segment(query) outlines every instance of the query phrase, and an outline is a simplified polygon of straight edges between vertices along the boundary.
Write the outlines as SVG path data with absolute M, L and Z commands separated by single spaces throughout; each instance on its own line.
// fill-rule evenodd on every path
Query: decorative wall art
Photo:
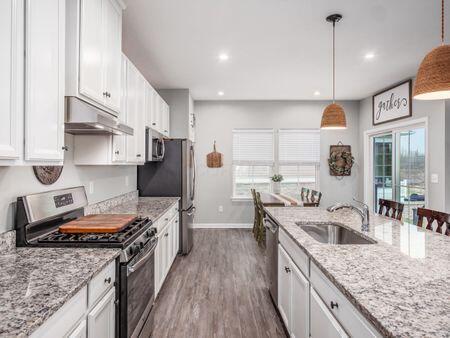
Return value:
M 219 168 L 223 166 L 223 155 L 220 153 L 216 151 L 216 141 L 214 141 L 213 150 L 214 151 L 208 154 L 207 155 L 207 167 L 212 168 Z
M 33 166 L 33 170 L 36 177 L 42 184 L 46 185 L 50 185 L 56 182 L 59 178 L 62 172 L 63 168 L 63 166 Z
M 330 176 L 351 176 L 351 169 L 354 163 L 354 158 L 351 152 L 351 145 L 344 145 L 340 142 L 336 145 L 330 145 L 330 157 L 328 160 L 330 171 Z
M 405 118 L 412 116 L 412 107 L 411 103 L 412 91 L 412 80 L 408 80 L 404 82 L 384 90 L 378 93 L 373 96 L 373 125 L 376 125 L 393 121 Z

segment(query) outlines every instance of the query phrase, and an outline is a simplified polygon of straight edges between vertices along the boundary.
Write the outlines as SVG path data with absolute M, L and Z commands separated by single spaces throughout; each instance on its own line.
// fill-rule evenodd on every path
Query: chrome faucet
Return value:
M 369 231 L 369 209 L 368 205 L 364 203 L 353 198 L 354 201 L 362 205 L 360 206 L 362 207 L 358 207 L 351 204 L 343 203 L 337 203 L 327 208 L 328 211 L 331 212 L 346 208 L 356 211 L 361 217 L 362 221 L 361 228 L 362 231 L 367 232 Z

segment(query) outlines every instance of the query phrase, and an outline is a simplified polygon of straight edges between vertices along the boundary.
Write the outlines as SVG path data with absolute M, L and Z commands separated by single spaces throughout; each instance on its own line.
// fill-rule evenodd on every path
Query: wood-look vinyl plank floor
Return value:
M 152 338 L 168 337 L 173 338 L 207 338 L 218 337 L 237 338 L 242 337 L 249 338 L 270 337 L 268 338 L 286 337 L 279 317 L 272 303 L 268 292 L 265 273 L 265 260 L 264 251 L 258 247 L 250 230 L 233 229 L 227 230 L 199 229 L 194 231 L 194 247 L 189 255 L 177 257 L 156 300 L 154 312 L 155 325 Z

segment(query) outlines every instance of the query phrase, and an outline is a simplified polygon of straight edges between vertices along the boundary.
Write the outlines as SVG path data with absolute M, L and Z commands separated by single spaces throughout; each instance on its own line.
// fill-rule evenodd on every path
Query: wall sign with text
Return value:
M 411 99 L 412 81 L 408 80 L 404 82 L 378 93 L 373 96 L 373 125 L 376 125 L 401 119 L 412 116 L 412 110 Z

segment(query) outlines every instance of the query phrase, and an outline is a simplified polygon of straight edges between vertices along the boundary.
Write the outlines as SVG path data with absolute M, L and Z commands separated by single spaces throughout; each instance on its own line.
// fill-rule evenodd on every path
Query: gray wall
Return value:
M 197 211 L 195 223 L 225 223 L 234 224 L 251 223 L 253 218 L 253 208 L 251 202 L 235 202 L 231 201 L 232 191 L 232 128 L 319 128 L 323 109 L 329 102 L 309 101 L 196 101 L 194 110 L 197 118 L 196 139 L 196 157 L 198 168 L 197 191 Z M 359 125 L 359 102 L 343 102 L 346 113 L 348 129 L 343 131 L 321 131 L 321 142 L 320 189 L 323 193 L 322 205 L 326 206 L 336 201 L 350 201 L 354 195 L 360 199 L 358 187 L 360 165 L 358 129 Z M 329 153 L 329 146 L 339 141 L 351 145 L 356 161 L 351 177 L 347 177 L 340 181 L 329 175 L 327 160 Z M 218 151 L 224 154 L 224 166 L 219 169 L 206 168 L 206 155 L 211 152 L 214 139 L 217 143 Z M 223 206 L 223 212 L 218 211 L 219 206 Z
M 425 117 L 428 117 L 428 183 L 428 194 L 429 202 L 428 207 L 441 211 L 446 210 L 450 212 L 448 196 L 446 202 L 446 183 L 450 178 L 449 174 L 446 170 L 446 123 L 449 125 L 448 118 L 446 122 L 445 101 L 423 101 L 413 100 L 412 113 L 412 117 L 391 123 L 381 125 L 387 127 L 392 124 Z M 364 132 L 374 128 L 372 124 L 372 96 L 361 101 L 360 106 L 359 128 L 360 134 L 361 154 L 363 154 Z M 364 178 L 366 173 L 364 173 L 364 159 L 361 155 L 360 162 L 361 173 L 359 184 L 359 195 L 364 197 Z M 438 174 L 439 179 L 439 183 L 431 183 L 429 178 L 432 174 Z M 446 115 L 450 116 L 450 112 Z
M 189 138 L 189 114 L 190 94 L 189 89 L 158 89 L 158 92 L 170 107 L 170 136 L 174 138 Z
M 136 166 L 73 166 L 73 137 L 66 134 L 65 144 L 69 146 L 69 150 L 65 155 L 65 165 L 61 176 L 55 184 L 48 186 L 42 185 L 35 177 L 31 166 L 0 167 L 0 233 L 13 229 L 14 223 L 15 202 L 18 196 L 50 190 L 83 185 L 86 187 L 89 203 L 95 203 L 136 189 Z M 93 182 L 94 192 L 89 194 L 89 182 Z

